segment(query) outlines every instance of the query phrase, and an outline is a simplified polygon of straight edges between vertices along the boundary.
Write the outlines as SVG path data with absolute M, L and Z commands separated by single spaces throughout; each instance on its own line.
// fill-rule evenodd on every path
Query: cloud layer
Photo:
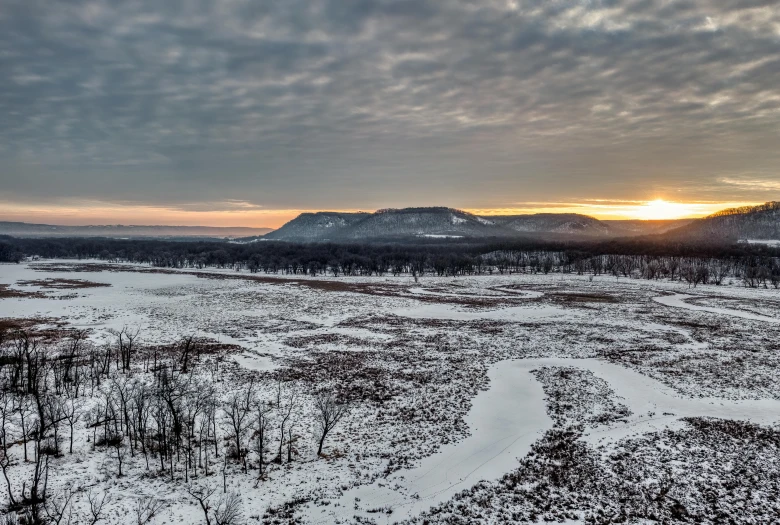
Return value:
M 212 201 L 266 208 L 365 208 L 439 203 L 466 207 L 514 207 L 517 202 L 598 198 L 626 199 L 765 200 L 780 186 L 780 8 L 775 0 L 615 0 L 435 1 L 287 0 L 281 3 L 252 0 L 81 1 L 4 0 L 0 20 L 0 199 L 40 204 L 70 198 L 189 207 Z

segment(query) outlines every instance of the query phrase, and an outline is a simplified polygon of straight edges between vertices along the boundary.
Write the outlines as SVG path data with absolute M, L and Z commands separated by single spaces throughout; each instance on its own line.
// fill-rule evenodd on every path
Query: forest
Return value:
M 22 521 L 2 522 L 36 524 L 93 523 L 106 519 L 107 494 L 88 493 L 86 512 L 76 513 L 71 501 L 76 490 L 50 491 L 50 460 L 74 453 L 75 426 L 87 426 L 87 440 L 93 451 L 101 450 L 116 460 L 114 476 L 121 478 L 129 458 L 137 457 L 147 471 L 171 480 L 182 479 L 186 485 L 193 478 L 219 475 L 220 482 L 207 489 L 188 486 L 188 494 L 199 503 L 206 524 L 234 525 L 239 517 L 240 496 L 228 489 L 231 469 L 246 474 L 253 469 L 258 484 L 264 479 L 270 464 L 282 465 L 291 462 L 299 444 L 299 413 L 308 404 L 314 417 L 317 455 L 322 455 L 326 438 L 348 412 L 350 402 L 315 386 L 303 392 L 281 375 L 270 393 L 262 391 L 254 380 L 224 396 L 216 390 L 225 362 L 221 346 L 194 336 L 182 337 L 178 342 L 166 345 L 141 345 L 140 330 L 127 328 L 113 332 L 114 342 L 101 347 L 91 343 L 85 330 L 46 333 L 19 327 L 0 326 L 0 460 L 9 510 L 15 511 Z M 142 525 L 150 521 L 162 507 L 162 501 L 154 498 L 139 499 L 132 522 Z M 14 445 L 22 445 L 24 464 L 32 464 L 32 475 L 20 484 L 11 473 L 19 468 L 7 452 Z
M 727 278 L 736 278 L 749 287 L 780 287 L 780 248 L 765 244 L 710 242 L 673 242 L 656 235 L 638 238 L 603 240 L 548 240 L 533 238 L 508 241 L 477 241 L 465 239 L 418 240 L 393 243 L 295 243 L 274 241 L 241 243 L 222 241 L 188 241 L 89 239 L 28 239 L 5 237 L 0 240 L 0 262 L 20 262 L 26 258 L 65 259 L 86 259 L 143 264 L 159 268 L 227 268 L 255 273 L 321 276 L 424 275 L 450 276 L 467 275 L 557 272 L 657 279 L 662 278 L 684 281 L 692 285 L 713 283 L 720 284 Z

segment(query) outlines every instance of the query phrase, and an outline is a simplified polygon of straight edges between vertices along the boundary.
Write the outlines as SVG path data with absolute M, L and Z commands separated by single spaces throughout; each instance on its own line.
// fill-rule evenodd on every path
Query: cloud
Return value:
M 780 180 L 774 179 L 775 180 L 754 178 L 735 178 L 725 177 L 720 179 L 722 183 L 735 187 L 741 190 L 745 190 L 755 192 L 776 191 L 780 191 Z
M 752 187 L 753 194 L 778 190 L 780 156 L 776 143 L 780 125 L 780 10 L 773 1 L 537 0 L 434 1 L 430 0 L 329 0 L 270 2 L 251 0 L 83 1 L 5 0 L 0 18 L 0 196 L 45 202 L 60 197 L 140 201 L 151 205 L 184 206 L 188 203 L 232 200 L 270 208 L 367 207 L 429 204 L 433 201 L 468 207 L 509 207 L 518 200 L 648 199 L 660 192 L 670 198 L 729 199 L 742 172 L 761 173 L 770 184 Z

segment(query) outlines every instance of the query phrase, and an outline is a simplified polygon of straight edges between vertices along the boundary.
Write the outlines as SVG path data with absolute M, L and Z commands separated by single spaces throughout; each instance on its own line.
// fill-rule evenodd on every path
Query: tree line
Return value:
M 485 241 L 465 240 L 399 242 L 391 244 L 359 243 L 345 244 L 325 243 L 251 242 L 197 241 L 181 242 L 157 240 L 75 239 L 20 239 L 8 237 L 0 243 L 0 261 L 19 262 L 26 257 L 92 259 L 105 261 L 139 263 L 161 268 L 224 268 L 271 274 L 350 276 L 393 275 L 436 276 L 477 275 L 495 273 L 587 273 L 651 279 L 666 278 L 685 281 L 693 285 L 710 283 L 721 284 L 726 279 L 735 279 L 749 287 L 780 287 L 780 249 L 772 246 L 742 243 L 706 242 L 678 243 L 654 237 L 602 240 L 519 239 L 510 241 Z

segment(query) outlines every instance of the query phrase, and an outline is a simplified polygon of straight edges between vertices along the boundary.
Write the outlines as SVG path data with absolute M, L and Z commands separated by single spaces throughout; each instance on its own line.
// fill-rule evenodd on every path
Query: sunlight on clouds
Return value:
M 131 205 L 94 201 L 56 205 L 19 204 L 0 201 L 0 220 L 65 225 L 123 224 L 128 225 L 175 225 L 190 226 L 245 227 L 263 227 L 276 228 L 300 214 L 310 210 L 288 209 L 261 209 L 248 203 L 237 201 L 228 202 L 222 209 L 203 209 L 202 206 L 182 207 Z
M 544 213 L 575 213 L 582 214 L 605 220 L 664 220 L 703 217 L 724 209 L 760 204 L 756 202 L 684 202 L 668 201 L 660 198 L 649 201 L 626 201 L 593 199 L 588 201 L 567 203 L 557 202 L 546 203 L 542 202 L 517 203 L 523 206 L 507 208 L 485 209 L 471 209 L 466 211 L 480 215 L 502 215 Z

